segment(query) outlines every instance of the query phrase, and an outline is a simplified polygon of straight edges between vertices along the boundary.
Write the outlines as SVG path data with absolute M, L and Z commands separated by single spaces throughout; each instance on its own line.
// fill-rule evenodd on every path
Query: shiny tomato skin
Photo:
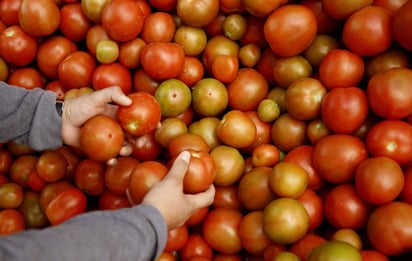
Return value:
M 369 112 L 369 107 L 366 93 L 361 89 L 357 87 L 349 87 L 345 88 L 334 88 L 327 93 L 322 101 L 321 110 L 321 115 L 323 122 L 327 128 L 335 133 L 342 134 L 350 134 L 358 129 L 366 119 Z
M 99 64 L 94 71 L 92 77 L 92 84 L 93 88 L 97 90 L 101 89 L 115 85 L 119 86 L 125 94 L 129 94 L 132 89 L 132 79 L 131 72 L 123 65 L 119 63 L 112 63 L 110 64 Z
M 125 42 L 133 39 L 138 36 L 142 29 L 143 25 L 144 18 L 143 13 L 136 1 L 132 0 L 116 0 L 114 1 L 110 1 L 104 8 L 101 15 L 101 22 L 108 35 L 112 40 L 121 42 Z
M 26 225 L 23 214 L 17 210 L 15 209 L 5 209 L 0 211 L 0 235 L 8 235 L 25 230 L 26 229 Z
M 316 169 L 321 177 L 326 181 L 336 184 L 341 184 L 353 180 L 354 174 L 357 167 L 360 163 L 368 157 L 368 152 L 364 143 L 357 137 L 345 134 L 332 134 L 324 137 L 315 145 L 313 153 L 313 161 L 315 169 Z
M 13 25 L 17 25 L 19 24 L 18 15 L 20 5 L 22 1 L 23 0 L 4 0 L 0 2 L 0 18 L 4 23 L 4 24 L 8 26 Z
M 128 97 L 132 100 L 132 104 L 129 106 L 119 106 L 117 113 L 117 118 L 121 125 L 124 130 L 131 134 L 135 136 L 140 136 L 154 131 L 160 122 L 162 116 L 161 111 L 160 105 L 154 97 L 154 96 L 148 93 L 144 92 L 135 92 L 128 95 Z
M 92 82 L 92 76 L 94 71 L 96 67 L 96 62 L 92 55 L 85 51 L 77 50 L 68 55 L 65 59 L 61 61 L 58 67 L 58 77 L 62 84 L 65 86 L 66 90 L 79 88 L 86 87 L 90 87 Z
M 38 44 L 35 38 L 24 31 L 21 26 L 17 25 L 12 25 L 3 30 L 0 35 L 0 55 L 8 64 L 18 66 L 24 66 L 28 65 L 35 60 Z
M 412 98 L 412 89 L 409 84 L 412 78 L 412 70 L 402 67 L 398 67 L 376 73 L 367 83 L 367 95 L 371 110 L 377 115 L 386 119 L 400 119 L 408 116 L 412 114 L 412 105 L 410 101 Z
M 87 194 L 93 196 L 100 195 L 104 191 L 106 187 L 105 180 L 105 174 L 106 166 L 104 162 L 97 161 L 89 158 L 87 158 L 80 161 L 76 166 L 73 177 L 73 181 L 77 187 Z
M 18 15 L 19 23 L 22 28 L 29 34 L 35 37 L 41 37 L 48 36 L 54 33 L 58 28 L 61 21 L 60 17 L 59 8 L 53 0 L 22 0 L 19 8 Z
M 44 82 L 41 74 L 36 68 L 30 67 L 26 67 L 24 68 L 18 68 L 11 72 L 10 77 L 9 75 L 8 83 L 11 85 L 18 86 L 27 89 L 40 88 L 44 88 Z
M 184 66 L 184 60 L 185 54 L 181 46 L 175 43 L 169 42 L 166 43 L 162 42 L 154 42 L 146 45 L 143 49 L 141 53 L 141 64 L 146 73 L 152 78 L 156 80 L 164 80 L 176 77 L 182 73 Z
M 373 156 L 386 156 L 393 159 L 402 165 L 406 164 L 410 164 L 412 161 L 412 125 L 404 121 L 400 120 L 384 120 L 379 122 L 372 126 L 368 133 L 366 137 L 366 146 L 369 152 Z
M 406 1 L 403 5 L 402 4 L 393 15 L 393 19 L 392 24 L 393 34 L 396 41 L 398 43 L 404 48 L 407 50 L 411 51 L 412 49 L 412 39 L 410 36 L 411 29 L 410 25 L 412 21 L 412 19 L 410 15 L 409 15 L 412 9 L 412 2 L 410 1 Z
M 190 233 L 188 239 L 186 243 L 178 252 L 178 254 L 179 258 L 183 261 L 190 261 L 192 258 L 197 257 L 203 257 L 211 259 L 213 256 L 213 250 L 209 244 L 206 241 L 203 235 L 200 233 L 192 232 L 194 233 Z
M 81 213 L 85 212 L 87 205 L 87 199 L 84 193 L 79 189 L 73 187 L 65 190 L 56 196 L 47 206 L 45 211 L 48 219 L 52 225 L 57 225 Z
M 266 39 L 274 53 L 280 56 L 292 56 L 301 52 L 307 48 L 313 40 L 317 32 L 317 22 L 314 13 L 308 8 L 302 5 L 291 4 L 278 7 L 268 16 L 264 25 L 264 34 Z M 295 32 L 294 37 L 288 37 L 291 31 Z M 299 28 L 299 30 L 295 29 Z
M 88 31 L 92 26 L 92 23 L 83 12 L 80 2 L 71 3 L 63 5 L 60 9 L 60 14 L 61 20 L 59 25 L 59 29 L 61 33 L 69 39 L 75 42 L 79 42 L 85 39 L 87 35 Z

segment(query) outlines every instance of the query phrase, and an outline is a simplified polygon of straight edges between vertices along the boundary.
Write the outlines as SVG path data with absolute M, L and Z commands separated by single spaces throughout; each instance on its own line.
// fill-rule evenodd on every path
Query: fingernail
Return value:
M 187 151 L 183 151 L 182 153 L 181 151 L 180 157 L 181 159 L 187 162 L 189 162 L 190 158 L 190 153 Z

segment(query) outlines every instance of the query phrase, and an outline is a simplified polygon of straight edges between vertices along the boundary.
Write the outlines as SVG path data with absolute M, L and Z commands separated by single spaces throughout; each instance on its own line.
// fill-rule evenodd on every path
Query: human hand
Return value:
M 188 166 L 190 159 L 190 153 L 186 151 L 182 151 L 177 157 L 167 175 L 158 183 L 152 187 L 143 199 L 142 204 L 150 205 L 156 208 L 163 216 L 169 230 L 177 227 L 185 223 L 188 218 L 198 209 L 209 205 L 213 203 L 215 192 L 214 186 L 212 184 L 206 191 L 196 194 L 183 194 L 183 180 L 188 168 Z
M 127 106 L 131 104 L 132 102 L 130 98 L 122 92 L 121 88 L 117 86 L 113 86 L 92 92 L 92 93 L 70 99 L 65 100 L 62 116 L 62 137 L 65 144 L 80 148 L 80 131 L 82 126 L 86 121 L 95 116 L 101 114 L 107 115 L 113 118 L 116 118 L 116 116 L 118 105 Z M 125 141 L 124 145 L 120 151 L 119 155 L 130 155 L 133 149 L 133 145 L 126 141 Z

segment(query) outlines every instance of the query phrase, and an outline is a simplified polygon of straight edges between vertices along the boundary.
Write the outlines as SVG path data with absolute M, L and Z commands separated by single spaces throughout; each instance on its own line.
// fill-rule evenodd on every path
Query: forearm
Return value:
M 101 261 L 108 260 L 120 261 L 125 260 L 156 260 L 163 250 L 167 237 L 167 229 L 162 217 L 157 210 L 149 206 L 140 205 L 135 207 L 117 211 L 97 211 L 78 216 L 58 226 L 44 229 L 24 232 L 0 238 L 0 260 L 8 261 L 29 260 L 97 260 Z
M 40 89 L 27 90 L 22 88 L 12 86 L 0 81 L 0 143 L 11 141 L 29 146 L 36 150 L 40 151 L 46 149 L 56 148 L 63 145 L 61 134 L 61 118 L 58 114 L 55 108 L 56 96 L 53 92 Z

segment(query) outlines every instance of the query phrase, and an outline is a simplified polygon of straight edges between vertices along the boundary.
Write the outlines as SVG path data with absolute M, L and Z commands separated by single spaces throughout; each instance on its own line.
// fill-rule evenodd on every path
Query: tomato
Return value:
M 25 190 L 23 201 L 17 209 L 23 214 L 27 230 L 28 229 L 38 229 L 43 228 L 49 225 L 49 222 L 46 215 L 44 211 L 40 205 L 40 194 L 41 193 L 29 190 Z
M 379 72 L 385 71 L 395 67 L 403 67 L 408 68 L 410 64 L 410 58 L 407 54 L 406 50 L 398 46 L 393 46 L 387 50 L 373 57 L 368 58 L 365 62 L 365 76 L 368 80 L 374 75 Z
M 208 0 L 200 2 L 195 2 L 188 0 L 178 0 L 177 3 L 176 10 L 177 14 L 184 24 L 196 27 L 201 27 L 206 25 L 210 23 L 218 14 L 220 9 L 219 6 L 219 0 Z
M 132 104 L 129 106 L 119 106 L 117 113 L 117 118 L 121 125 L 124 130 L 129 133 L 135 136 L 140 136 L 154 131 L 160 122 L 161 118 L 161 108 L 155 97 L 150 94 L 143 92 L 135 92 L 128 95 L 128 97 L 132 100 Z
M 392 15 L 385 9 L 378 6 L 366 6 L 355 12 L 346 21 L 343 28 L 342 36 L 346 47 L 353 52 L 361 56 L 373 56 L 381 53 L 389 48 L 393 44 L 392 23 Z
M 314 13 L 308 8 L 302 5 L 290 4 L 277 8 L 268 16 L 264 25 L 264 33 L 266 41 L 267 41 L 274 53 L 280 56 L 291 56 L 299 54 L 309 46 L 315 37 L 317 32 L 317 22 Z M 288 37 L 291 31 L 295 32 L 293 37 Z M 299 31 L 294 29 L 299 28 Z
M 21 4 L 22 0 L 4 0 L 0 2 L 0 17 L 3 22 L 7 25 L 15 25 L 19 24 L 18 16 L 19 8 Z
M 60 8 L 60 12 L 61 22 L 60 20 L 59 28 L 60 32 L 69 39 L 75 42 L 83 41 L 86 37 L 89 29 L 93 25 L 92 23 L 83 12 L 80 2 L 70 4 L 66 4 Z
M 0 211 L 0 235 L 8 235 L 22 231 L 26 229 L 26 226 L 24 217 L 22 213 L 15 209 L 6 209 Z
M 130 71 L 126 67 L 121 64 L 116 62 L 117 63 L 103 64 L 98 64 L 92 75 L 92 84 L 93 88 L 97 90 L 116 85 L 120 87 L 125 94 L 129 94 L 132 89 L 132 77 Z
M 110 2 L 106 4 L 102 11 L 101 16 L 101 21 L 102 25 L 106 31 L 108 36 L 115 41 L 123 42 L 131 40 L 138 36 L 142 30 L 144 18 L 143 13 L 136 1 L 132 0 L 116 0 Z
M 10 181 L 19 185 L 24 189 L 28 187 L 28 179 L 31 173 L 35 171 L 37 162 L 38 161 L 38 157 L 31 154 L 27 154 L 29 155 L 22 155 L 15 158 L 11 164 L 9 173 L 8 174 Z
M 188 228 L 186 224 L 184 224 L 180 226 L 168 231 L 168 235 L 166 245 L 164 249 L 164 251 L 173 252 L 171 251 L 176 251 L 180 249 L 185 245 L 187 241 L 189 236 L 189 232 Z
M 105 173 L 106 167 L 105 163 L 91 159 L 87 158 L 80 161 L 76 166 L 74 173 L 73 180 L 76 186 L 84 192 L 89 195 L 93 196 L 100 195 L 104 191 L 106 187 L 105 180 Z
M 39 69 L 44 75 L 52 79 L 57 79 L 58 75 L 57 74 L 59 63 L 64 59 L 70 54 L 78 49 L 77 45 L 72 41 L 65 37 L 60 35 L 54 35 L 49 37 L 43 41 L 39 44 L 36 58 L 36 62 Z
M 215 130 L 220 121 L 220 119 L 216 117 L 204 117 L 197 121 L 192 122 L 188 127 L 188 132 L 199 135 L 200 136 L 204 139 L 209 146 L 210 150 L 221 144 L 220 140 L 217 137 Z
M 242 210 L 243 207 L 238 194 L 238 188 L 237 184 L 231 184 L 233 185 L 223 186 L 216 186 L 215 184 L 215 193 L 214 200 L 211 206 L 214 208 L 224 207 L 233 208 L 238 210 Z
M 400 198 L 403 201 L 410 204 L 412 203 L 412 185 L 411 181 L 412 175 L 412 168 L 410 165 L 403 170 L 404 176 L 404 186 L 401 193 Z
M 185 25 L 180 25 L 176 30 L 174 34 L 173 41 L 181 46 L 187 56 L 195 56 L 200 55 L 205 48 L 207 43 L 207 36 L 205 30 L 201 28 Z
M 314 248 L 311 252 L 306 260 L 309 261 L 324 260 L 329 261 L 339 259 L 337 260 L 356 261 L 362 261 L 362 258 L 358 249 L 351 245 L 345 242 L 337 240 L 330 240 L 319 245 Z
M 269 176 L 269 185 L 272 190 L 276 196 L 281 197 L 285 197 L 296 198 L 302 194 L 306 190 L 308 183 L 309 178 L 304 168 L 297 163 L 291 162 L 285 162 L 281 161 L 273 167 L 271 172 Z
M 261 144 L 264 144 L 271 143 L 271 122 L 266 122 L 262 120 L 259 116 L 259 112 L 257 111 L 247 111 L 245 112 L 246 116 L 250 118 L 254 124 L 256 128 L 256 135 L 255 139 L 252 144 L 246 147 L 241 149 L 243 153 L 251 153 L 255 147 Z
M 253 148 L 252 153 L 252 165 L 256 167 L 257 167 L 261 166 L 272 167 L 279 161 L 280 157 L 280 152 L 277 147 L 272 144 L 264 143 L 262 143 Z
M 64 180 L 60 181 L 51 183 L 47 183 L 44 187 L 40 192 L 40 196 L 39 201 L 41 209 L 44 211 L 48 205 L 58 194 L 66 189 L 73 187 L 73 184 L 68 181 Z
M 152 13 L 145 17 L 143 25 L 140 36 L 146 43 L 155 42 L 170 42 L 173 40 L 176 30 L 176 25 L 174 21 L 173 16 L 169 13 L 161 11 L 157 11 Z
M 0 186 L 0 208 L 4 209 L 9 208 L 15 208 L 19 207 L 23 200 L 23 191 L 22 187 L 15 183 L 6 183 L 1 185 Z
M 343 228 L 360 229 L 365 226 L 372 209 L 372 205 L 366 201 L 358 194 L 354 184 L 350 183 L 345 184 L 341 184 L 334 187 L 328 192 L 324 201 L 324 211 L 327 222 L 336 228 Z
M 302 0 L 301 4 L 309 8 L 314 13 L 317 20 L 317 29 L 318 35 L 321 34 L 332 34 L 337 31 L 340 30 L 341 22 L 327 14 L 326 13 L 323 7 L 322 0 Z
M 22 0 L 19 9 L 18 13 L 18 17 L 19 23 L 23 30 L 29 34 L 35 37 L 41 37 L 50 35 L 54 33 L 58 28 L 61 21 L 58 5 L 52 0 Z
M 243 68 L 238 71 L 237 75 L 234 80 L 227 85 L 227 89 L 229 102 L 229 105 L 232 110 L 237 110 L 246 111 L 255 110 L 262 99 L 263 100 L 267 96 L 269 89 L 268 83 L 264 77 L 256 70 L 252 68 Z
M 130 69 L 134 69 L 140 66 L 140 55 L 143 48 L 146 44 L 141 38 L 138 37 L 130 41 L 120 43 L 119 50 L 119 55 L 118 59 L 120 64 L 124 65 L 126 68 Z
M 271 137 L 273 144 L 277 146 L 281 151 L 285 152 L 289 151 L 298 146 L 302 145 L 306 143 L 306 122 L 302 120 L 298 120 L 288 113 L 283 113 L 276 119 L 272 125 L 271 130 Z
M 74 188 L 69 188 L 58 194 L 47 206 L 45 210 L 48 219 L 52 225 L 57 225 L 75 216 L 85 212 L 87 204 L 87 200 L 85 195 L 80 189 Z
M 405 183 L 404 174 L 400 165 L 394 160 L 390 158 L 380 156 L 382 157 L 372 157 L 365 160 L 360 164 L 356 170 L 355 177 L 355 182 L 356 190 L 363 199 L 373 204 L 382 204 L 387 203 L 396 199 L 402 191 Z
M 361 238 L 357 231 L 353 230 L 355 229 L 346 228 L 342 228 L 335 231 L 332 235 L 330 239 L 333 240 L 337 240 L 342 241 L 348 243 L 352 245 L 359 250 L 361 250 L 363 247 L 362 239 Z
M 129 176 L 128 185 L 128 191 L 130 198 L 135 205 L 141 203 L 144 197 L 150 189 L 152 187 L 161 180 L 165 177 L 168 172 L 168 168 L 163 164 L 157 161 L 146 161 L 140 163 L 132 169 Z
M 272 172 L 272 168 L 268 167 L 254 167 L 243 175 L 240 179 L 237 185 L 238 195 L 239 201 L 242 203 L 243 207 L 250 211 L 254 211 L 263 210 L 267 204 L 269 204 L 275 197 L 275 196 L 269 184 L 269 178 Z
M 323 199 L 313 190 L 309 188 L 307 188 L 303 193 L 296 198 L 299 202 L 301 202 L 305 208 L 309 216 L 309 230 L 313 230 L 317 228 L 321 225 L 324 220 L 324 212 Z
M 106 32 L 104 28 L 101 24 L 96 24 L 92 26 L 91 26 L 88 31 L 86 35 L 86 40 L 85 38 L 87 50 L 93 56 L 97 55 L 96 54 L 96 47 L 98 43 L 102 40 L 110 40 L 110 39 Z
M 8 83 L 11 85 L 22 87 L 26 89 L 43 88 L 44 84 L 42 76 L 40 72 L 36 69 L 32 67 L 27 67 L 25 68 L 19 68 L 11 72 L 10 77 L 9 75 Z
M 0 149 L 0 175 L 3 175 L 8 174 L 12 164 L 13 160 L 14 160 L 12 154 L 7 149 L 1 148 Z
M 254 123 L 243 111 L 239 110 L 230 110 L 223 115 L 220 122 L 217 126 L 216 132 L 218 137 L 223 143 L 227 145 L 238 149 L 247 147 L 253 143 L 256 137 L 256 128 Z
M 365 68 L 364 61 L 362 57 L 348 50 L 344 49 L 334 49 L 329 51 L 322 60 L 319 66 L 319 77 L 320 81 L 324 84 L 326 88 L 331 89 L 341 87 L 354 87 L 358 85 L 362 79 L 364 72 Z
M 246 30 L 242 37 L 241 37 L 239 41 L 242 46 L 246 46 L 250 44 L 255 45 L 258 49 L 261 52 L 265 50 L 267 46 L 267 43 L 265 39 L 264 32 L 263 27 L 264 29 L 264 24 L 266 19 L 263 17 L 258 17 L 251 15 L 245 15 L 246 21 Z
M 99 24 L 101 23 L 101 15 L 104 8 L 110 1 L 108 0 L 82 0 L 81 3 L 82 10 L 87 18 L 93 22 Z
M 322 6 L 323 9 L 325 13 L 335 19 L 340 20 L 345 20 L 349 17 L 355 12 L 363 7 L 372 5 L 373 1 L 374 0 L 348 0 L 350 1 L 340 0 L 336 1 L 332 0 L 321 0 Z
M 359 129 L 368 116 L 369 110 L 368 99 L 366 93 L 361 88 L 355 87 L 349 87 L 345 88 L 334 88 L 327 93 L 321 103 L 321 115 L 323 122 L 328 129 L 338 134 L 349 134 Z
M 327 242 L 327 240 L 323 237 L 315 233 L 309 232 L 305 235 L 305 236 L 296 242 L 291 245 L 289 250 L 293 253 L 294 253 L 303 260 L 307 260 L 308 257 L 310 253 L 314 248 L 323 243 Z
M 60 180 L 64 177 L 67 167 L 67 162 L 64 156 L 56 151 L 50 150 L 51 151 L 46 151 L 42 153 L 38 159 L 36 166 L 36 170 L 39 175 L 44 181 L 49 182 L 55 182 Z
M 297 80 L 287 87 L 285 94 L 285 101 L 288 112 L 295 118 L 299 120 L 310 120 L 315 118 L 319 116 L 321 111 L 322 102 L 327 94 L 327 90 L 325 86 L 318 80 L 313 78 L 308 77 Z
M 175 138 L 188 132 L 188 128 L 186 124 L 181 119 L 174 117 L 169 118 L 162 119 L 160 126 L 155 130 L 154 135 L 155 141 L 159 143 L 163 148 L 168 148 L 171 140 Z M 205 141 L 201 136 L 196 133 L 191 133 L 198 136 L 194 136 L 195 143 L 204 144 L 200 146 L 205 148 L 207 150 L 208 145 Z M 176 145 L 180 146 L 177 142 Z
M 204 139 L 200 136 L 192 133 L 187 132 L 181 134 L 174 137 L 169 141 L 168 148 L 169 155 L 172 159 L 173 158 L 177 157 L 179 153 L 185 150 L 189 150 L 201 152 L 209 152 L 210 150 L 209 146 L 208 145 Z
M 369 241 L 375 249 L 386 255 L 393 256 L 397 256 L 410 251 L 412 242 L 411 224 L 412 218 L 412 206 L 403 202 L 393 201 L 386 204 L 384 204 L 376 208 L 370 215 L 367 225 L 367 237 Z
M 278 198 L 270 202 L 263 210 L 263 229 L 265 233 L 272 242 L 283 245 L 292 244 L 301 239 L 307 233 L 309 225 L 309 217 L 302 203 L 292 198 Z
M 194 213 L 192 213 L 185 223 L 187 226 L 191 227 L 195 227 L 201 224 L 209 211 L 209 206 L 205 206 L 196 210 Z
M 140 58 L 143 68 L 147 74 L 151 77 L 156 80 L 164 80 L 174 78 L 181 74 L 183 70 L 185 53 L 182 47 L 176 43 L 170 42 L 153 42 L 147 44 L 142 50 Z
M 321 177 L 326 181 L 336 184 L 340 184 L 351 181 L 355 175 L 355 171 L 359 164 L 368 157 L 368 152 L 364 143 L 358 138 L 354 136 L 343 134 L 332 134 L 322 138 L 314 147 L 313 156 L 313 163 L 315 168 Z
M 254 256 L 262 256 L 264 251 L 267 246 L 271 244 L 271 242 L 264 232 L 262 223 L 263 219 L 263 211 L 251 211 L 243 216 L 239 224 L 239 236 L 243 247 L 246 251 Z
M 35 60 L 38 44 L 35 38 L 24 31 L 21 26 L 17 25 L 12 25 L 3 30 L 0 35 L 0 55 L 4 61 L 11 65 L 20 66 L 24 66 L 28 65 Z
M 187 241 L 185 245 L 178 251 L 178 255 L 181 259 L 183 261 L 190 261 L 192 258 L 197 257 L 205 257 L 211 259 L 213 256 L 213 250 L 209 244 L 207 242 L 202 234 L 196 233 L 190 233 Z
M 400 119 L 412 114 L 412 105 L 408 102 L 412 97 L 412 92 L 409 83 L 412 78 L 412 73 L 411 69 L 399 67 L 376 73 L 367 83 L 367 95 L 371 110 L 376 114 L 387 119 Z
M 411 151 L 412 147 L 412 128 L 411 124 L 401 120 L 384 120 L 379 122 L 372 126 L 368 133 L 366 137 L 366 146 L 369 152 L 373 156 L 385 156 L 391 158 L 396 161 L 401 165 L 411 163 L 412 161 Z
M 146 134 L 139 137 L 136 140 L 135 146 L 133 147 L 132 156 L 136 158 L 137 160 L 141 161 L 154 160 L 158 158 L 161 154 L 163 152 L 163 148 L 161 144 L 156 140 L 154 131 L 150 133 Z
M 363 261 L 389 261 L 389 258 L 380 252 L 376 250 L 366 249 L 362 250 L 360 252 Z
M 242 245 L 239 232 L 239 227 L 242 220 L 243 216 L 241 212 L 232 208 L 217 208 L 210 211 L 206 216 L 202 224 L 202 232 L 207 243 L 215 250 L 221 253 L 226 254 L 233 254 L 237 253 L 242 249 Z
M 65 59 L 61 61 L 58 67 L 58 77 L 61 82 L 65 86 L 66 90 L 84 87 L 90 87 L 92 83 L 92 79 L 93 73 L 96 67 L 96 62 L 92 56 L 86 51 L 77 50 L 68 55 Z
M 288 88 L 291 84 L 300 79 L 307 78 L 312 75 L 312 67 L 308 60 L 301 55 L 292 55 L 294 56 L 282 57 L 278 57 L 274 63 L 273 72 L 274 79 L 277 85 L 283 88 Z
M 131 174 L 137 166 L 141 163 L 134 158 L 129 156 L 122 156 L 117 158 L 117 164 L 111 166 L 107 166 L 105 172 L 104 177 L 106 184 L 106 188 L 110 191 L 119 195 L 126 195 L 126 191 L 129 187 L 130 178 Z
M 209 152 L 214 160 L 216 165 L 216 176 L 214 182 L 215 185 L 219 185 L 223 186 L 235 184 L 240 178 L 244 172 L 245 168 L 245 161 L 241 153 L 238 149 L 222 144 L 217 146 Z
M 227 55 L 219 55 L 215 57 L 215 59 L 211 62 L 211 66 L 210 70 L 212 75 L 215 79 L 220 81 L 223 83 L 229 83 L 235 80 L 238 73 L 239 67 L 239 57 L 235 56 Z
M 405 2 L 405 3 L 399 7 L 395 13 L 393 15 L 392 27 L 394 38 L 399 45 L 408 50 L 412 50 L 412 40 L 409 36 L 410 29 L 409 25 L 410 25 L 412 21 L 410 16 L 408 15 L 410 12 L 412 8 L 412 3 L 409 1 L 402 1 Z
M 225 55 L 231 57 L 238 57 L 240 47 L 236 42 L 231 40 L 228 38 L 221 35 L 217 35 L 208 39 L 208 40 L 201 57 L 203 65 L 204 65 L 207 72 L 211 72 L 211 67 L 214 61 L 218 56 Z
M 120 195 L 112 192 L 108 190 L 105 190 L 104 192 L 99 195 L 98 202 L 98 206 L 100 210 L 113 210 L 132 207 L 131 206 L 131 204 L 126 196 L 127 195 Z

